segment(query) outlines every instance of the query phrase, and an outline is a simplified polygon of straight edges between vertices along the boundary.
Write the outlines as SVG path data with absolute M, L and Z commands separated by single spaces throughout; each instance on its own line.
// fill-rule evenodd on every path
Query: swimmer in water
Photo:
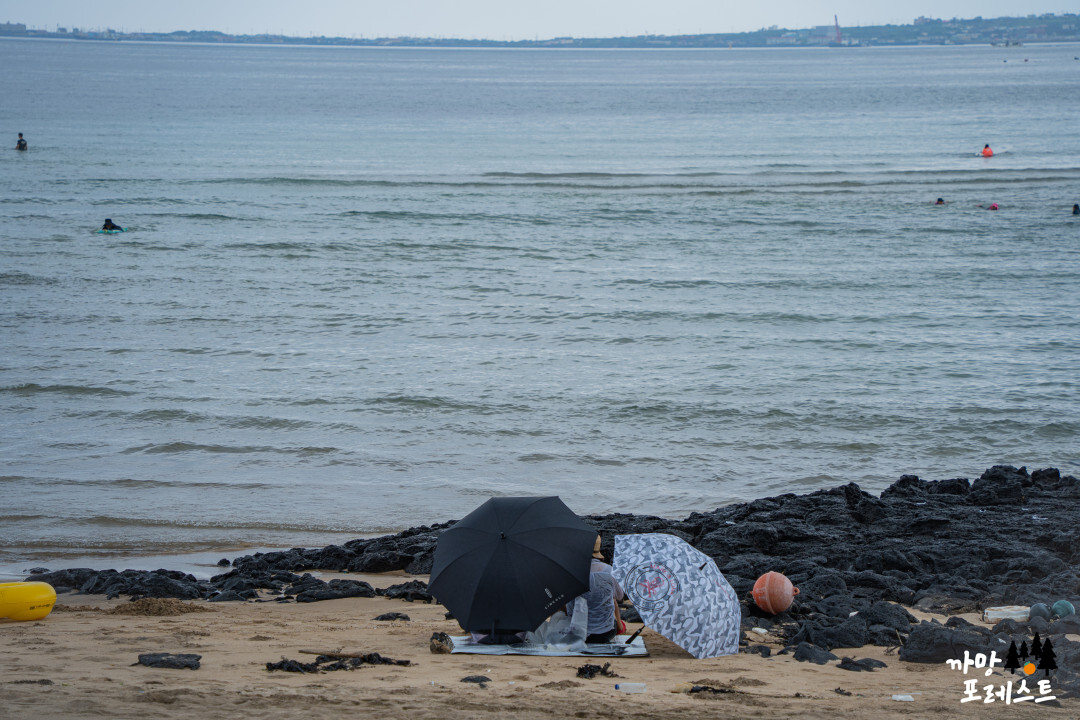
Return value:
M 996 203 L 991 203 L 988 208 L 988 210 L 990 210 L 995 211 L 999 209 L 998 203 L 994 202 Z
M 941 198 L 939 197 L 934 204 L 937 205 L 944 205 L 945 201 Z
M 23 133 L 19 132 L 17 141 L 15 149 L 19 151 L 26 151 L 28 148 L 27 141 L 23 138 Z
M 1080 215 L 1080 204 L 1074 204 L 1072 210 L 1072 214 L 1075 215 Z
M 993 151 L 988 144 L 985 144 L 983 149 L 980 153 L 985 157 L 990 157 L 994 155 Z
M 106 219 L 101 229 L 104 231 L 123 231 L 124 229 L 120 226 L 116 225 L 111 219 Z

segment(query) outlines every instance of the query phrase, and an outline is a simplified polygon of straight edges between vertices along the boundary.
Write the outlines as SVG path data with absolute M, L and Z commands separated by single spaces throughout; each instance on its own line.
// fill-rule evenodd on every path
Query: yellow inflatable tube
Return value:
M 10 583 L 0 583 L 0 620 L 30 621 L 43 619 L 51 612 L 56 600 L 56 592 L 52 586 L 44 582 L 14 582 Z

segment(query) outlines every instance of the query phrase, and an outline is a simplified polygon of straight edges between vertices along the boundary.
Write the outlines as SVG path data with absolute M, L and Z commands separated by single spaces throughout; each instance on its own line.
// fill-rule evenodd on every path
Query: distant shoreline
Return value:
M 267 34 L 235 35 L 218 31 L 126 32 L 110 28 L 93 30 L 59 27 L 52 31 L 28 27 L 21 23 L 0 23 L 0 37 L 88 40 L 115 42 L 167 42 L 172 43 L 419 48 L 634 49 L 760 48 L 961 45 L 994 45 L 1004 47 L 1021 47 L 1025 44 L 1080 43 L 1080 14 L 1044 14 L 1039 16 L 960 19 L 916 18 L 912 24 L 850 27 L 835 23 L 800 29 L 773 27 L 748 32 L 681 35 L 646 35 L 600 38 L 561 37 L 527 40 L 503 40 L 454 38 L 384 37 L 373 38 L 275 35 Z
M 492 50 L 563 51 L 605 50 L 616 51 L 631 50 L 638 51 L 642 50 L 662 52 L 699 51 L 780 51 L 814 50 L 824 52 L 843 48 L 827 46 L 740 46 L 730 47 L 708 46 L 656 47 L 638 46 L 604 47 L 600 46 L 592 47 L 577 46 L 568 47 L 520 46 L 510 44 L 497 46 L 477 45 L 396 45 L 312 43 L 298 42 L 281 43 L 265 42 L 223 42 L 172 40 L 78 38 L 57 36 L 16 37 L 0 35 L 0 40 L 43 41 L 73 43 L 182 46 L 203 47 L 235 46 L 258 48 L 308 48 L 378 50 L 394 51 L 399 50 Z M 971 48 L 985 47 L 981 44 L 948 45 L 905 44 L 849 46 L 855 49 L 882 49 Z M 1080 38 L 1073 40 L 1059 40 L 1031 43 L 1029 47 L 1061 47 L 1080 46 Z M 1001 49 L 1012 50 L 1004 45 Z

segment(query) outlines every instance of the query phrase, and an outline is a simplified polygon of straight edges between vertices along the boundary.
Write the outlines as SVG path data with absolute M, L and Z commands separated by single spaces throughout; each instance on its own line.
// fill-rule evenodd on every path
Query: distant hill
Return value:
M 912 24 L 856 27 L 827 25 L 804 29 L 789 29 L 776 26 L 751 32 L 665 36 L 661 35 L 603 38 L 560 37 L 542 40 L 502 41 L 474 39 L 394 37 L 390 38 L 300 37 L 281 35 L 232 35 L 215 31 L 178 31 L 167 33 L 126 33 L 111 29 L 95 30 L 60 28 L 52 32 L 28 27 L 20 23 L 0 23 L 0 36 L 64 38 L 83 40 L 316 45 L 425 47 L 691 48 L 835 46 L 990 44 L 1007 46 L 1044 42 L 1080 42 L 1080 14 L 1043 14 L 1020 17 L 953 19 L 916 18 Z

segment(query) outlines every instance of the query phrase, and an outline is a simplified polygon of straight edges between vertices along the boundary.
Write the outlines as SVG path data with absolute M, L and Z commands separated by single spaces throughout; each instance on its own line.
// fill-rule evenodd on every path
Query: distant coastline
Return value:
M 342 37 L 273 35 L 269 34 L 235 35 L 217 31 L 178 31 L 166 33 L 127 32 L 122 30 L 57 27 L 52 31 L 30 27 L 20 23 L 0 23 L 0 37 L 49 38 L 102 41 L 132 41 L 375 47 L 506 48 L 728 48 L 771 47 L 842 47 L 920 45 L 956 45 L 987 44 L 1009 47 L 1021 46 L 1026 43 L 1080 42 L 1080 14 L 1047 14 L 1037 16 L 959 19 L 916 18 L 912 24 L 849 27 L 836 23 L 801 29 L 790 29 L 774 26 L 750 32 L 682 35 L 644 35 L 627 37 L 593 38 L 560 37 L 545 39 L 504 41 L 483 39 L 396 37 Z

